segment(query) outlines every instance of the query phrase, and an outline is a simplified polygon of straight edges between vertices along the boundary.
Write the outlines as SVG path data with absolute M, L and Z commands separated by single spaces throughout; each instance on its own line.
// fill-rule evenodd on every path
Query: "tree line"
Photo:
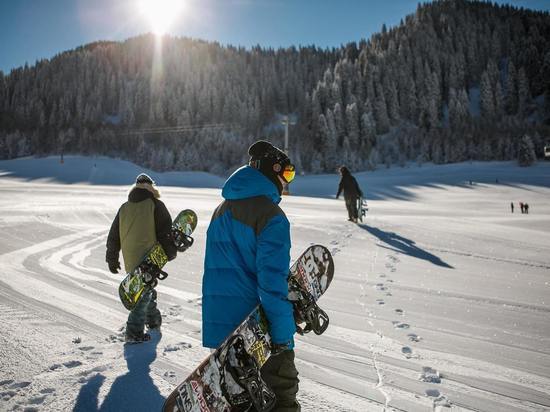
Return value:
M 377 168 L 381 164 L 404 164 L 408 161 L 444 163 L 468 160 L 501 160 L 517 158 L 524 134 L 530 134 L 534 152 L 541 157 L 545 139 L 550 137 L 550 13 L 467 0 L 444 0 L 419 5 L 415 13 L 404 18 L 399 25 L 388 29 L 385 25 L 372 38 L 324 50 L 314 46 L 273 49 L 256 46 L 250 49 L 191 39 L 164 36 L 161 43 L 154 35 L 144 35 L 121 42 L 96 42 L 11 71 L 7 76 L 0 72 L 0 158 L 64 153 L 97 154 L 121 157 L 157 170 L 203 170 L 223 175 L 244 161 L 247 145 L 261 136 L 282 145 L 283 131 L 280 118 L 288 113 L 295 122 L 291 129 L 291 156 L 301 170 L 312 172 L 332 171 L 343 163 L 356 170 Z

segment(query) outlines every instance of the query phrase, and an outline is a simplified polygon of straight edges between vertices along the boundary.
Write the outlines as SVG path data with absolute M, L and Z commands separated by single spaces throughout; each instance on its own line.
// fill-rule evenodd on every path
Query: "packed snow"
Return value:
M 490 411 L 549 410 L 550 404 L 550 162 L 523 169 L 508 161 L 384 169 L 356 174 L 369 202 L 369 211 L 363 224 L 348 223 L 343 200 L 334 199 L 338 181 L 337 175 L 298 176 L 281 204 L 291 223 L 294 259 L 311 243 L 328 245 L 334 255 L 336 271 L 332 285 L 318 303 L 330 315 L 331 325 L 324 335 L 297 337 L 297 366 L 301 378 L 299 398 L 304 411 L 443 411 L 474 410 Z M 104 158 L 67 156 L 61 164 L 58 157 L 20 159 L 0 162 L 0 320 L 4 329 L 0 337 L 0 411 L 158 411 L 165 397 L 209 352 L 201 346 L 201 283 L 206 227 L 218 202 L 223 178 L 199 172 L 154 173 L 127 162 Z M 163 313 L 163 330 L 148 343 L 127 346 L 122 341 L 127 312 L 117 298 L 117 287 L 123 276 L 110 274 L 104 261 L 106 237 L 110 223 L 137 173 L 149 172 L 161 187 L 163 199 L 173 216 L 181 209 L 193 208 L 200 216 L 194 246 L 165 267 L 170 276 L 158 286 L 160 308 Z M 519 201 L 529 203 L 529 214 L 520 214 Z

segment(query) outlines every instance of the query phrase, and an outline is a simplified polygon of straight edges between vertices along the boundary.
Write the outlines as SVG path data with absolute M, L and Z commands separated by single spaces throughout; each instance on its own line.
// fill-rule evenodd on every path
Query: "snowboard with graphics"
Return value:
M 163 280 L 169 275 L 161 269 L 168 262 L 168 258 L 160 243 L 156 242 L 146 254 L 138 266 L 124 278 L 119 287 L 119 297 L 126 309 L 131 310 L 133 309 L 143 294 L 157 285 L 159 279 Z M 193 238 L 190 236 L 196 227 L 198 218 L 195 212 L 188 209 L 182 211 L 177 215 L 172 224 L 171 235 L 173 241 L 178 251 L 183 252 L 193 244 Z
M 200 412 L 209 411 L 213 412 L 247 410 L 252 404 L 256 411 L 269 411 L 275 404 L 275 395 L 260 377 L 260 368 L 271 355 L 271 343 L 268 323 L 261 306 L 257 306 L 250 314 L 222 344 L 207 358 L 169 395 L 164 404 L 163 412 Z M 328 249 L 320 245 L 315 245 L 309 247 L 292 265 L 289 272 L 289 292 L 288 299 L 293 303 L 295 320 L 298 332 L 302 334 L 312 331 L 317 334 L 323 333 L 329 325 L 329 319 L 325 312 L 318 307 L 316 302 L 327 289 L 331 282 L 334 274 L 334 262 Z
M 366 215 L 367 210 L 368 212 L 368 206 L 366 200 L 362 198 L 364 197 L 361 197 L 357 198 L 357 210 L 358 220 L 362 222 L 363 222 L 363 219 Z

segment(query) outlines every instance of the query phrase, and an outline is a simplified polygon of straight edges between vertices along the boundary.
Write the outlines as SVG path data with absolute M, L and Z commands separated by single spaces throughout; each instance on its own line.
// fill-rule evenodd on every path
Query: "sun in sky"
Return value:
M 174 22 L 182 12 L 184 7 L 184 0 L 139 0 L 139 11 L 149 23 L 152 31 L 157 35 L 162 35 L 166 33 Z

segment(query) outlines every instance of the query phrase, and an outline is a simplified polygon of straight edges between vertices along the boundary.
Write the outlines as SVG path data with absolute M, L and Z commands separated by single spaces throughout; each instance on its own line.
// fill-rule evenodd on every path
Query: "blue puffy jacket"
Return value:
M 244 166 L 236 171 L 225 183 L 222 193 L 224 200 L 215 211 L 207 232 L 206 248 L 203 283 L 202 317 L 203 325 L 203 346 L 216 349 L 260 302 L 270 324 L 270 331 L 273 343 L 282 344 L 287 343 L 292 348 L 295 329 L 292 304 L 287 300 L 288 288 L 287 280 L 290 260 L 290 225 L 285 215 L 278 205 L 281 198 L 275 185 L 259 171 L 249 166 Z

